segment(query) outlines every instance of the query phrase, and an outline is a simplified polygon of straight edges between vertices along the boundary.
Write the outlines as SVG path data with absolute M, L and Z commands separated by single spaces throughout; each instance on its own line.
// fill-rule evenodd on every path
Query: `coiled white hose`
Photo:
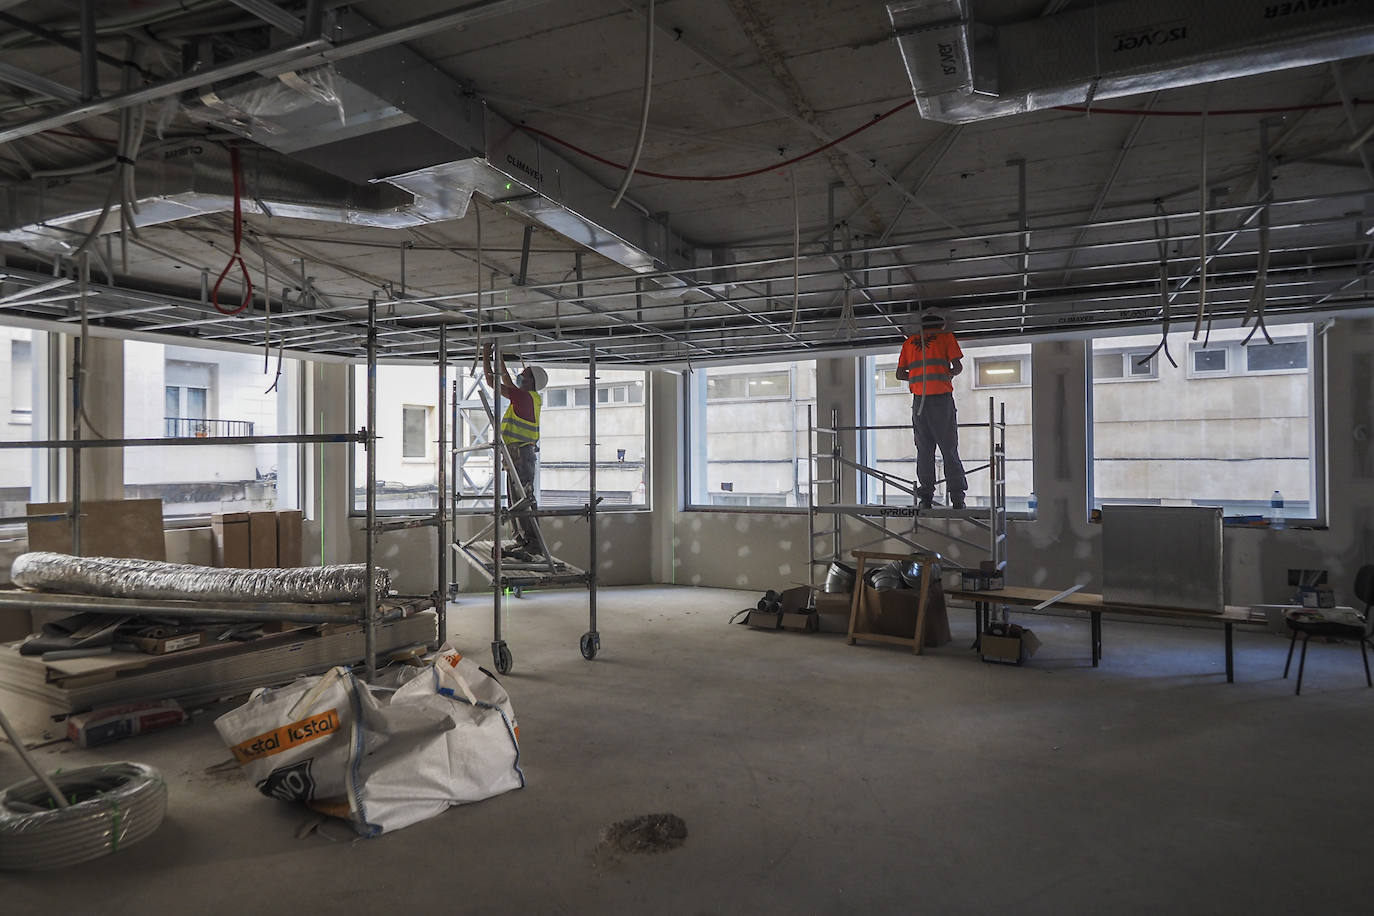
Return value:
M 61 868 L 113 853 L 150 835 L 161 823 L 166 812 L 167 788 L 158 770 L 140 763 L 126 762 L 84 767 L 50 777 L 70 803 L 67 808 L 57 808 L 43 783 L 33 778 L 6 788 L 0 796 L 0 869 L 29 870 Z

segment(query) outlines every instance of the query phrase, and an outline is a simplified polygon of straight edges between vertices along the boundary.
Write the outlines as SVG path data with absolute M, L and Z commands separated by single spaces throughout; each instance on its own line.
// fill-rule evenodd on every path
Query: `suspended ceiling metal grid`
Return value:
M 363 353 L 368 298 L 379 300 L 384 358 L 432 360 L 442 322 L 456 359 L 471 358 L 479 342 L 495 339 L 531 358 L 580 362 L 594 345 L 600 360 L 649 365 L 894 347 L 920 308 L 942 307 L 966 338 L 1152 327 L 1195 320 L 1204 284 L 1208 319 L 1233 322 L 1253 310 L 1252 294 L 1262 273 L 1264 314 L 1271 319 L 1368 308 L 1374 237 L 1374 184 L 1367 158 L 1374 107 L 1374 61 L 1363 58 L 1142 95 L 1093 111 L 1050 110 L 960 126 L 921 121 L 910 107 L 880 119 L 912 96 L 881 2 L 657 2 L 653 92 L 641 169 L 702 177 L 746 171 L 800 156 L 860 127 L 853 137 L 789 166 L 735 181 L 687 182 L 636 175 L 626 203 L 685 240 L 691 256 L 667 269 L 634 272 L 526 218 L 508 201 L 477 196 L 463 218 L 398 231 L 280 217 L 246 199 L 244 258 L 259 288 L 250 311 L 228 318 L 211 309 L 202 292 L 229 256 L 233 220 L 223 212 L 144 227 L 124 245 L 109 235 L 97 242 L 85 299 L 88 320 L 98 327 L 194 337 L 202 341 L 356 358 Z M 643 80 L 644 4 L 608 1 L 568 5 L 527 2 L 355 5 L 376 30 L 355 41 L 402 46 L 453 79 L 473 102 L 612 161 L 632 155 Z M 181 77 L 173 51 L 227 35 L 214 51 L 217 76 L 272 58 L 274 71 L 348 57 L 349 42 L 287 35 L 283 26 L 309 18 L 309 5 L 255 2 L 200 3 L 145 26 L 131 45 L 125 36 L 136 5 L 109 4 L 98 47 L 116 59 L 140 47 L 146 95 L 187 101 L 188 93 L 166 93 L 166 81 Z M 35 126 L 74 117 L 81 103 L 12 84 L 12 100 L 0 106 L 3 159 L 12 188 L 47 170 L 82 166 L 110 155 L 96 138 L 115 135 L 114 114 L 83 118 L 18 137 Z M 61 255 L 7 243 L 0 314 L 73 326 L 79 318 L 80 270 Z M 80 42 L 66 3 L 20 3 L 3 12 L 29 29 L 0 20 L 3 61 L 55 86 L 82 87 L 81 54 L 32 34 L 34 27 Z M 980 19 L 1012 21 L 1053 11 L 1038 3 L 975 3 Z M 245 142 L 179 116 L 166 126 L 169 137 Z M 624 173 L 577 153 L 567 153 L 611 195 Z M 96 75 L 100 100 L 118 96 L 121 67 L 103 64 Z M 1272 193 L 1261 193 L 1260 130 L 1267 132 Z M 1198 212 L 1206 204 L 1209 254 L 1200 258 Z M 437 31 L 422 24 L 437 14 L 453 25 Z

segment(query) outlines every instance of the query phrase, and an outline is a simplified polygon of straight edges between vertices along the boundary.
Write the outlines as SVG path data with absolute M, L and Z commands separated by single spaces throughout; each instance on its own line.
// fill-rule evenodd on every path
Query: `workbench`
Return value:
M 1091 618 L 1091 645 L 1093 666 L 1098 667 L 1102 652 L 1101 618 L 1103 613 L 1131 616 L 1214 621 L 1225 625 L 1225 662 L 1227 683 L 1234 682 L 1233 647 L 1233 624 L 1252 622 L 1252 613 L 1250 607 L 1226 606 L 1220 613 L 1194 609 L 1105 603 L 1101 594 L 1078 591 L 1058 598 L 1045 609 L 1086 612 Z M 1006 605 L 1032 607 L 1041 605 L 1062 593 L 1056 590 L 1027 587 L 1008 587 L 1000 590 L 975 590 L 953 589 L 946 592 L 946 597 L 967 600 L 974 603 L 976 619 L 976 632 L 981 635 L 991 621 L 992 608 L 996 605 Z

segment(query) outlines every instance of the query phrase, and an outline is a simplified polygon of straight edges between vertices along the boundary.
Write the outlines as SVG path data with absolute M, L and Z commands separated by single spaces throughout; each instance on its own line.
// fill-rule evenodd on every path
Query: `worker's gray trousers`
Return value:
M 942 456 L 947 490 L 953 500 L 954 494 L 962 495 L 967 489 L 967 480 L 958 452 L 958 435 L 957 414 L 953 393 L 925 395 L 913 395 L 912 420 L 917 456 L 917 496 L 922 499 L 933 499 L 936 481 L 935 451 L 937 446 Z
M 535 482 L 537 467 L 537 453 L 535 444 L 526 444 L 512 450 L 512 458 L 519 481 L 525 492 L 533 497 L 535 490 Z M 537 522 L 533 517 L 516 517 L 515 524 L 515 534 L 521 543 L 537 548 L 539 544 Z M 518 498 L 514 482 L 507 480 L 508 494 L 512 506 Z M 535 500 L 531 498 L 524 508 L 532 509 L 536 508 Z

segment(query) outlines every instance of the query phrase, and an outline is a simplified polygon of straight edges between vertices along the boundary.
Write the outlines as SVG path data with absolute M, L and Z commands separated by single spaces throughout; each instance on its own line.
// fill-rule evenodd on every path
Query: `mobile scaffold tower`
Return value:
M 518 478 L 513 457 L 503 441 L 499 421 L 502 404 L 499 384 L 490 396 L 475 377 L 454 383 L 452 406 L 455 433 L 460 427 L 462 409 L 480 405 L 484 419 L 478 428 L 468 430 L 473 442 L 452 448 L 453 514 L 456 519 L 464 502 L 491 500 L 491 517 L 484 527 L 469 538 L 456 538 L 451 546 L 456 556 L 466 561 L 493 590 L 493 661 L 499 673 L 506 674 L 513 669 L 513 656 L 503 636 L 503 603 L 507 592 L 519 597 L 525 588 L 586 584 L 589 596 L 589 629 L 581 637 L 579 647 L 584 659 L 594 659 L 601 645 L 597 627 L 596 536 L 597 505 L 600 501 L 596 491 L 596 353 L 594 347 L 589 354 L 589 502 L 579 507 L 537 509 L 533 493 L 526 492 Z M 585 518 L 590 526 L 588 567 L 584 570 L 550 554 L 538 520 L 557 516 Z M 508 557 L 502 530 L 519 518 L 532 520 L 541 556 L 528 559 Z M 483 471 L 489 471 L 489 479 L 481 483 L 472 470 L 472 458 L 482 456 Z M 504 377 L 504 358 L 498 351 L 495 372 L 498 379 Z M 503 478 L 508 476 L 512 499 L 507 497 Z
M 815 586 L 817 569 L 842 559 L 845 549 L 845 519 L 851 518 L 877 533 L 870 539 L 848 547 L 852 552 L 893 539 L 920 553 L 940 553 L 945 570 L 977 569 L 982 561 L 989 560 L 998 572 L 1004 572 L 1007 562 L 1006 422 L 1005 403 L 998 405 L 989 397 L 987 423 L 959 423 L 960 428 L 987 429 L 989 445 L 987 463 L 965 469 L 968 475 L 986 470 L 990 473 L 988 505 L 959 509 L 947 508 L 919 509 L 915 506 L 917 481 L 851 459 L 844 454 L 844 435 L 886 430 L 911 430 L 907 425 L 839 425 L 837 410 L 832 410 L 829 425 L 817 427 L 812 411 L 808 408 L 808 439 L 811 474 L 808 526 L 811 559 L 810 582 Z M 844 478 L 848 470 L 856 471 L 906 495 L 903 504 L 842 504 Z M 979 553 L 972 564 L 953 559 L 938 549 L 939 542 L 961 544 Z M 819 462 L 826 462 L 825 473 L 818 473 Z

